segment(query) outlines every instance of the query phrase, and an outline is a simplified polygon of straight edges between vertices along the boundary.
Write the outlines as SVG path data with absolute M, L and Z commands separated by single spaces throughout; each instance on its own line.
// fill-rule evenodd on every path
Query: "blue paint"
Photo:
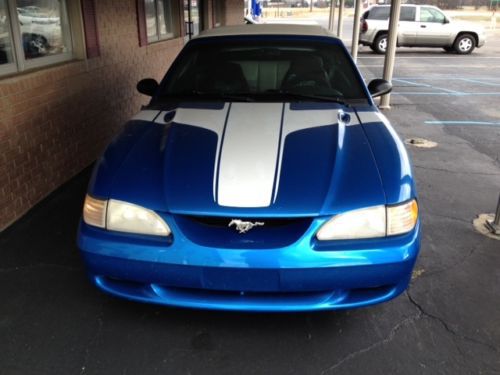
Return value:
M 420 245 L 420 225 L 407 235 L 360 241 L 342 241 L 338 244 L 331 240 L 329 246 L 318 251 L 307 235 L 291 245 L 277 248 L 252 249 L 204 247 L 191 242 L 178 227 L 172 217 L 164 217 L 176 234 L 174 247 L 151 239 L 150 236 L 139 236 L 133 243 L 128 234 L 114 233 L 80 224 L 78 242 L 91 279 L 98 288 L 110 294 L 137 301 L 195 308 L 255 311 L 296 311 L 352 308 L 366 306 L 390 300 L 404 291 L 407 287 Z M 307 233 L 316 231 L 326 218 L 314 218 Z
M 500 92 L 488 92 L 472 93 L 458 92 L 454 93 L 442 92 L 394 92 L 390 94 L 393 95 L 409 95 L 407 96 L 416 95 L 425 95 L 434 96 L 432 95 L 441 96 L 461 96 L 465 97 L 470 96 L 499 96 Z
M 452 80 L 461 79 L 463 78 L 457 78 L 456 75 L 441 75 L 438 77 L 402 77 L 401 79 L 419 81 L 417 80 L 429 81 L 433 81 L 444 80 L 448 81 Z M 499 78 L 495 76 L 474 76 L 474 79 L 487 80 L 491 81 L 500 80 L 500 78 Z M 395 79 L 399 79 L 401 78 L 393 78 L 393 80 Z
M 427 84 L 419 83 L 412 82 L 407 80 L 393 78 L 393 81 L 397 81 L 402 83 L 406 83 L 414 86 L 421 87 L 428 87 L 432 88 L 432 86 Z
M 449 93 L 457 94 L 461 94 L 463 93 L 455 90 L 453 90 L 435 86 L 429 84 L 419 83 L 412 82 L 408 80 L 398 79 L 393 79 L 393 81 L 397 81 L 403 83 L 409 84 L 418 87 L 422 87 L 445 91 Z
M 483 82 L 476 79 L 474 79 L 460 78 L 460 80 L 473 83 L 477 83 L 482 85 L 491 86 L 499 87 L 500 85 L 500 83 Z
M 500 122 L 477 121 L 456 121 L 452 120 L 454 121 L 425 121 L 425 124 L 432 125 L 459 125 L 457 126 L 466 125 L 487 126 L 500 126 Z

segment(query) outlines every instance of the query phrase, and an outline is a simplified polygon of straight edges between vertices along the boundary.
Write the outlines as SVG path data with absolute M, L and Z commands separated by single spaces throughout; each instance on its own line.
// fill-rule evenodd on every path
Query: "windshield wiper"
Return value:
M 283 90 L 278 90 L 274 92 L 272 92 L 277 94 L 286 96 L 286 97 L 295 99 L 313 101 L 331 102 L 340 104 L 348 107 L 349 105 L 342 97 L 334 96 L 324 96 L 311 94 L 307 94 L 299 93 L 291 91 Z
M 202 99 L 215 100 L 220 99 L 225 101 L 229 101 L 252 102 L 256 100 L 248 93 L 243 93 L 207 92 L 195 90 L 184 92 L 167 95 L 169 99 L 174 99 L 181 98 L 179 99 L 191 98 Z

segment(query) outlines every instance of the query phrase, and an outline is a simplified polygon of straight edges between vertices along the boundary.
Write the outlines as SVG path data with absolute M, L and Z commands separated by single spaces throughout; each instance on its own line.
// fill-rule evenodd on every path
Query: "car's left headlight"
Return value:
M 164 236 L 170 235 L 171 231 L 169 227 L 161 217 L 155 212 L 149 209 L 130 203 L 111 199 L 109 200 L 100 200 L 87 195 L 84 203 L 83 218 L 87 224 L 114 231 L 142 234 Z
M 415 227 L 418 219 L 418 205 L 415 199 L 402 204 L 391 206 L 377 206 L 351 211 L 337 215 L 321 226 L 316 235 L 317 239 L 322 241 L 329 240 L 358 239 L 376 238 L 401 234 L 409 232 Z

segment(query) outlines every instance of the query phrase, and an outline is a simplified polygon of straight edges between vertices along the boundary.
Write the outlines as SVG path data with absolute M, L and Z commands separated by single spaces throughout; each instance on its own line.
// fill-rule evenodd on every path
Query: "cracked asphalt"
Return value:
M 38 205 L 23 218 L 0 235 L 0 374 L 328 374 L 500 374 L 500 242 L 474 232 L 472 221 L 478 213 L 494 212 L 500 190 L 500 33 L 489 36 L 487 45 L 470 56 L 449 55 L 439 50 L 400 49 L 397 58 L 391 111 L 384 111 L 402 138 L 421 137 L 439 143 L 435 149 L 420 149 L 407 146 L 412 156 L 419 190 L 423 233 L 422 249 L 409 290 L 393 301 L 369 308 L 337 312 L 293 314 L 250 314 L 172 309 L 123 301 L 102 294 L 88 283 L 75 244 L 75 235 L 90 170 L 85 170 Z M 367 80 L 381 75 L 383 59 L 362 49 L 358 63 Z

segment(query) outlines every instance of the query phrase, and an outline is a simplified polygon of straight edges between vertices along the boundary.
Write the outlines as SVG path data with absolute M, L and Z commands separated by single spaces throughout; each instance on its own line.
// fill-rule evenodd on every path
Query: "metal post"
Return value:
M 331 0 L 330 3 L 329 21 L 329 25 L 328 27 L 329 31 L 333 33 L 334 28 L 335 12 L 335 6 L 336 0 Z
M 345 3 L 345 0 L 340 0 L 339 7 L 338 19 L 337 28 L 337 37 L 341 39 L 342 38 L 343 26 L 343 15 Z
M 500 195 L 498 200 L 496 212 L 495 217 L 493 224 L 497 226 L 500 226 Z
M 355 10 L 354 17 L 353 32 L 352 39 L 351 54 L 355 62 L 357 61 L 358 49 L 359 40 L 360 22 L 360 17 L 362 0 L 355 0 Z M 401 0 L 397 0 L 395 1 L 399 1 Z
M 499 195 L 495 216 L 493 221 L 486 221 L 486 226 L 491 233 L 493 234 L 500 235 L 500 197 Z
M 394 0 L 391 2 L 390 13 L 390 17 L 388 33 L 387 49 L 386 49 L 384 65 L 383 78 L 384 79 L 390 82 L 392 81 L 393 71 L 394 69 L 395 55 L 397 43 L 398 25 L 399 21 L 401 4 L 401 0 Z M 382 95 L 379 107 L 382 109 L 390 109 L 390 94 Z

